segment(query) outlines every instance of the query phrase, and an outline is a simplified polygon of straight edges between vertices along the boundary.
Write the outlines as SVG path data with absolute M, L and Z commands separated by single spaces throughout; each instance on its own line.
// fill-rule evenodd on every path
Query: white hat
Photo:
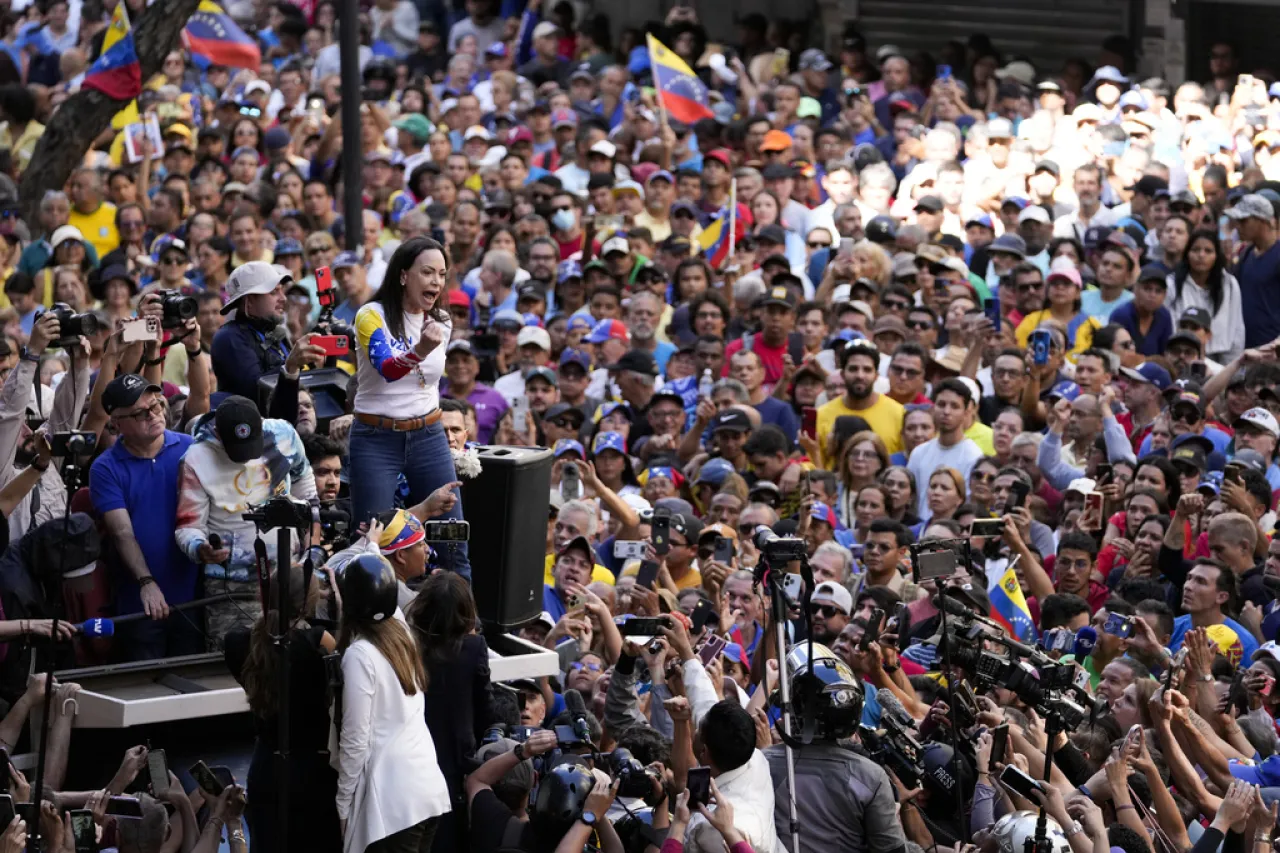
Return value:
M 1240 420 L 1251 424 L 1270 433 L 1274 437 L 1280 437 L 1280 423 L 1270 411 L 1261 407 L 1255 407 L 1248 410 L 1240 416 Z
M 958 376 L 959 381 L 966 385 L 970 393 L 971 399 L 976 403 L 980 401 L 983 395 L 979 386 L 975 380 L 969 377 L 963 376 Z
M 614 158 L 616 154 L 616 146 L 612 143 L 606 140 L 599 140 L 590 147 L 589 152 L 600 154 L 610 159 Z
M 457 98 L 447 98 L 440 102 L 440 115 L 443 116 L 459 106 L 459 102 Z
M 482 157 L 476 162 L 480 168 L 497 167 L 505 157 L 507 153 L 507 147 L 500 145 L 491 145 Z
M 1043 224 L 1051 224 L 1051 220 L 1048 213 L 1045 208 L 1039 205 L 1030 205 L 1022 210 L 1018 218 L 1018 223 L 1032 221 Z
M 1096 484 L 1095 480 L 1088 478 L 1077 478 L 1070 482 L 1064 494 L 1074 492 L 1081 494 L 1088 494 L 1094 492 L 1096 488 Z
M 224 287 L 228 299 L 220 312 L 224 315 L 235 309 L 239 300 L 248 295 L 272 293 L 281 283 L 291 279 L 288 275 L 283 276 L 274 265 L 261 261 L 252 261 L 241 265 L 231 273 Z
M 624 502 L 639 514 L 652 511 L 651 503 L 637 493 L 626 494 L 621 496 Z
M 83 242 L 84 238 L 82 233 L 77 227 L 70 225 L 64 225 L 55 230 L 52 235 L 50 240 L 51 246 L 55 249 L 62 243 L 68 240 L 77 240 Z
M 601 257 L 605 257 L 612 252 L 628 253 L 630 249 L 627 238 L 623 236 L 615 236 L 606 240 L 601 249 Z
M 998 79 L 1011 79 L 1030 87 L 1035 82 L 1036 70 L 1028 61 L 1016 60 L 993 72 Z
M 869 321 L 874 322 L 875 318 L 874 311 L 868 303 L 862 300 L 853 300 L 847 304 L 854 310 L 866 316 Z
M 839 305 L 850 301 L 851 291 L 851 284 L 839 284 L 832 290 L 831 305 Z
M 845 587 L 832 581 L 826 581 L 817 585 L 811 598 L 812 604 L 827 603 L 832 604 L 843 611 L 845 615 L 852 615 L 853 607 L 852 595 Z
M 638 195 L 642 200 L 646 197 L 643 189 L 639 183 L 631 180 L 625 180 L 617 183 L 612 189 L 612 195 L 617 196 L 627 192 L 632 192 Z
M 552 348 L 551 342 L 549 334 L 545 329 L 535 326 L 523 326 L 517 336 L 517 346 L 523 346 L 527 344 L 536 345 L 545 351 L 550 352 Z
M 464 141 L 468 141 L 478 138 L 487 141 L 492 141 L 492 135 L 485 126 L 478 125 L 474 125 L 466 129 L 464 136 Z
M 251 81 L 245 86 L 244 93 L 246 96 L 258 91 L 265 94 L 270 94 L 271 90 L 271 86 L 264 80 L 256 79 Z
M 560 29 L 555 23 L 548 21 L 542 21 L 534 27 L 532 36 L 534 39 L 553 36 L 560 34 Z

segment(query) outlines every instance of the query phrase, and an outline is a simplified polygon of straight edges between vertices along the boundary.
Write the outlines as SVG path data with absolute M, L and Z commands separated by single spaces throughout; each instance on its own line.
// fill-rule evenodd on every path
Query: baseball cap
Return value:
M 750 420 L 744 411 L 736 409 L 727 409 L 719 412 L 711 419 L 710 428 L 713 434 L 719 430 L 726 430 L 740 432 L 750 432 L 752 428 Z
M 517 346 L 534 345 L 548 352 L 552 349 L 549 333 L 545 329 L 533 326 L 525 326 L 519 330 L 517 337 Z
M 1134 368 L 1120 367 L 1120 373 L 1130 379 L 1140 383 L 1154 385 L 1158 390 L 1163 391 L 1169 388 L 1172 383 L 1172 378 L 1166 369 L 1153 362 L 1145 362 Z
M 1248 410 L 1239 417 L 1238 423 L 1246 423 L 1265 431 L 1275 437 L 1280 437 L 1280 424 L 1270 411 L 1261 407 L 1255 407 Z
M 1144 175 L 1128 190 L 1147 197 L 1154 197 L 1157 192 L 1161 190 L 1168 190 L 1168 182 L 1164 179 L 1155 175 Z
M 995 252 L 1002 252 L 1014 255 L 1019 258 L 1025 258 L 1026 252 L 1026 243 L 1021 237 L 1015 234 L 1003 234 L 992 241 L 987 247 L 988 253 Z
M 629 371 L 651 376 L 657 376 L 659 371 L 656 361 L 653 356 L 646 352 L 632 349 L 628 351 L 621 356 L 616 363 L 605 366 L 608 371 Z
M 1263 196 L 1255 193 L 1245 195 L 1238 200 L 1234 206 L 1227 208 L 1224 212 L 1227 217 L 1236 220 L 1250 218 L 1257 218 L 1265 220 L 1271 220 L 1275 218 L 1275 210 L 1271 203 Z
M 708 484 L 718 488 L 729 475 L 736 473 L 732 464 L 723 458 L 712 458 L 700 468 L 693 485 Z
M 546 382 L 553 387 L 558 387 L 558 377 L 556 373 L 548 367 L 542 366 L 537 366 L 529 369 L 524 378 L 526 386 L 534 379 L 540 379 Z
M 1188 307 L 1181 315 L 1178 320 L 1180 326 L 1183 324 L 1191 324 L 1203 329 L 1207 330 L 1211 328 L 1212 320 L 1212 315 L 1207 309 L 1200 307 Z
M 567 348 L 561 353 L 559 364 L 562 368 L 571 363 L 576 364 L 582 368 L 588 374 L 591 370 L 591 358 L 589 354 L 579 349 Z
M 557 270 L 557 283 L 563 283 L 569 279 L 582 277 L 582 268 L 580 263 L 575 260 L 566 260 L 559 263 Z
M 1156 264 L 1148 264 L 1139 271 L 1138 282 L 1153 281 L 1158 281 L 1163 284 L 1166 281 L 1167 273 L 1164 267 Z
M 523 315 L 512 309 L 503 309 L 496 312 L 491 318 L 489 324 L 491 328 L 504 324 L 510 326 L 514 326 L 518 329 L 525 325 Z
M 784 131 L 778 130 L 770 130 L 766 134 L 760 145 L 759 149 L 761 152 L 782 151 L 790 147 L 793 143 L 792 137 Z
M 544 422 L 552 422 L 567 415 L 576 421 L 575 430 L 585 422 L 585 413 L 579 408 L 568 403 L 562 402 L 558 402 L 547 408 L 543 416 Z
M 877 318 L 872 328 L 872 336 L 886 333 L 897 334 L 905 339 L 906 333 L 906 327 L 904 321 L 895 314 L 886 314 Z
M 559 34 L 560 29 L 555 23 L 548 21 L 542 21 L 534 27 L 532 35 L 534 39 L 555 36 Z
M 557 129 L 561 127 L 576 127 L 578 122 L 577 115 L 573 110 L 565 109 L 556 109 L 551 114 L 553 129 Z
M 628 329 L 621 321 L 612 319 L 604 319 L 597 322 L 588 335 L 582 339 L 584 343 L 599 344 L 611 339 L 629 342 L 630 338 Z
M 261 261 L 253 261 L 243 264 L 231 273 L 224 288 L 227 300 L 220 312 L 225 315 L 236 308 L 239 300 L 248 295 L 272 293 L 283 282 L 292 278 L 287 275 L 282 275 L 274 265 Z
M 1069 401 L 1073 401 L 1078 398 L 1081 392 L 1079 385 L 1069 380 L 1063 380 L 1054 385 L 1046 396 L 1050 399 L 1057 397 Z
M 756 236 L 756 243 L 768 243 L 774 245 L 782 246 L 786 244 L 786 233 L 781 226 L 774 224 L 770 224 L 765 226 L 759 230 Z
M 840 526 L 835 512 L 833 508 L 824 502 L 819 501 L 814 503 L 811 508 L 810 515 L 813 520 L 824 522 L 834 529 Z
M 617 152 L 616 146 L 614 144 L 602 139 L 593 144 L 588 150 L 588 153 L 598 154 L 610 159 L 614 158 Z
M 935 195 L 925 195 L 918 199 L 914 208 L 917 212 L 922 211 L 937 213 L 942 212 L 945 206 L 941 198 Z
M 614 236 L 604 242 L 601 248 L 601 256 L 607 256 L 612 253 L 616 253 L 627 254 L 630 250 L 629 242 L 625 236 Z
M 1204 471 L 1207 464 L 1206 454 L 1202 448 L 1194 444 L 1183 444 L 1182 446 L 1172 449 L 1169 459 L 1173 464 L 1182 463 L 1192 466 L 1200 471 Z
M 470 340 L 462 339 L 450 341 L 446 348 L 446 357 L 456 352 L 461 352 L 467 355 L 474 357 L 474 351 Z
M 1060 177 L 1061 167 L 1056 161 L 1045 159 L 1037 162 L 1034 167 L 1034 173 L 1047 172 L 1052 174 L 1056 177 Z
M 704 162 L 708 160 L 715 161 L 719 163 L 728 169 L 732 167 L 730 155 L 727 149 L 719 148 L 707 152 L 704 156 Z
M 626 453 L 626 439 L 622 434 L 614 431 L 605 431 L 597 434 L 593 442 L 592 451 L 594 455 L 599 455 L 602 451 L 612 450 L 625 455 Z
M 1232 461 L 1250 468 L 1259 473 L 1265 474 L 1270 462 L 1259 452 L 1251 449 L 1238 449 L 1233 457 Z
M 331 266 L 334 272 L 340 269 L 361 266 L 361 260 L 358 254 L 353 251 L 343 251 L 336 256 Z
M 792 290 L 784 286 L 772 286 L 769 291 L 765 294 L 762 304 L 767 305 L 773 304 L 782 305 L 789 308 L 794 308 L 796 304 L 796 297 Z
M 577 453 L 580 458 L 585 458 L 586 454 L 583 446 L 579 441 L 572 439 L 560 439 L 555 444 L 553 450 L 554 457 L 558 458 L 567 453 L 572 452 Z
M 801 53 L 798 67 L 800 71 L 807 71 L 809 70 L 823 72 L 830 70 L 833 67 L 831 62 L 821 50 L 816 48 L 810 48 Z
M 263 419 L 256 405 L 248 398 L 238 395 L 231 395 L 222 401 L 214 413 L 214 421 L 218 437 L 228 457 L 235 463 L 242 464 L 261 457 L 264 449 Z
M 1022 223 L 1031 221 L 1043 224 L 1051 224 L 1051 219 L 1045 208 L 1039 205 L 1031 205 L 1024 209 L 1018 216 L 1018 223 Z
M 102 404 L 105 411 L 110 414 L 116 410 L 134 405 L 140 397 L 147 393 L 159 393 L 163 390 L 161 386 L 149 383 L 141 376 L 134 374 L 125 374 L 112 380 L 105 388 L 102 397 Z
M 1013 128 L 1012 123 L 1007 119 L 1001 118 L 997 118 L 987 122 L 987 134 L 989 139 L 1009 139 L 1014 137 Z
M 397 120 L 393 125 L 396 129 L 405 131 L 419 143 L 426 143 L 435 128 L 430 121 L 423 115 L 419 113 L 413 113 L 404 116 Z
M 293 238 L 285 237 L 277 240 L 274 250 L 274 257 L 277 259 L 288 256 L 301 256 L 304 254 L 302 245 L 299 241 Z
M 528 794 L 534 786 L 535 772 L 532 758 L 525 758 L 505 773 L 500 781 L 504 789 L 521 793 Z M 506 738 L 500 738 L 495 741 L 485 744 L 478 749 L 476 754 L 478 762 L 483 763 L 498 756 L 513 752 L 518 744 L 513 740 Z M 545 617 L 544 621 L 551 619 L 550 614 L 544 611 L 539 618 Z M 554 627 L 554 621 L 550 621 L 550 627 Z M 533 692 L 537 692 L 535 684 Z
M 830 604 L 836 606 L 846 615 L 851 615 L 853 608 L 852 594 L 845 587 L 832 581 L 825 581 L 817 585 L 811 597 L 811 603 L 818 604 Z M 815 509 L 819 504 L 815 504 Z

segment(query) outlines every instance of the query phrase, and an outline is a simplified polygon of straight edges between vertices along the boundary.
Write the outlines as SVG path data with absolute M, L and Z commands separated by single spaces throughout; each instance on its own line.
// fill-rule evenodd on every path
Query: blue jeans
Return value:
M 357 422 L 352 425 L 349 439 L 350 487 L 354 523 L 358 524 L 392 507 L 399 474 L 403 473 L 409 485 L 408 505 L 421 503 L 436 489 L 457 479 L 443 427 L 439 421 L 422 429 L 400 432 Z M 470 582 L 471 574 L 466 543 L 457 548 L 453 569 Z M 460 494 L 459 501 L 442 518 L 459 520 L 463 518 Z

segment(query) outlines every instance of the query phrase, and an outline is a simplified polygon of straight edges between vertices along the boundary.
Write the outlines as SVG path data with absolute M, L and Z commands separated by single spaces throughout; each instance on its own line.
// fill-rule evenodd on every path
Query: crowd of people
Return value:
M 379 0 L 346 23 L 334 1 L 229 4 L 262 63 L 239 70 L 175 48 L 138 98 L 136 119 L 99 134 L 66 185 L 29 200 L 16 191 L 49 123 L 99 55 L 114 4 L 44 0 L 0 13 L 0 651 L 0 744 L 11 754 L 47 744 L 42 791 L 11 766 L 0 853 L 20 852 L 38 825 L 46 851 L 216 851 L 225 835 L 232 851 L 749 851 L 966 849 L 1146 853 L 1271 850 L 1277 815 L 1280 542 L 1273 540 L 1280 483 L 1280 82 L 1214 43 L 1206 82 L 1138 79 L 1130 41 L 1108 38 L 1098 56 L 1047 69 L 978 35 L 933 54 L 867 43 L 852 24 L 829 55 L 793 28 L 748 14 L 732 47 L 712 43 L 691 4 L 620 36 L 607 17 L 577 3 Z M 244 688 L 258 733 L 247 778 L 208 781 L 156 771 L 140 745 L 101 790 L 63 790 L 94 773 L 68 755 L 78 687 L 34 672 L 218 653 Z M 462 484 L 484 470 L 480 444 L 551 450 L 542 611 L 513 632 L 557 654 L 559 675 L 491 684 L 486 630 L 470 590 L 508 567 L 473 565 L 466 542 L 437 543 L 432 522 L 468 519 L 473 538 L 506 521 L 462 501 Z M 358 26 L 362 92 L 341 89 L 337 30 Z M 269 503 L 300 517 L 288 548 L 248 514 Z M 289 656 L 288 765 L 279 764 L 281 648 Z M 342 139 L 342 97 L 362 97 L 359 140 Z M 354 179 L 364 205 L 354 233 L 339 200 Z M 361 151 L 360 175 L 344 174 L 342 151 Z M 106 637 L 92 620 L 134 614 Z

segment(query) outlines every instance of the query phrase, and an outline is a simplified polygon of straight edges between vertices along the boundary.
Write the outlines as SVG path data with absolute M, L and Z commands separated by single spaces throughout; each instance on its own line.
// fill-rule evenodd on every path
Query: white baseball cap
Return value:
M 272 293 L 281 283 L 292 280 L 289 274 L 282 275 L 279 268 L 272 264 L 261 261 L 253 261 L 243 264 L 231 273 L 224 288 L 228 300 L 219 313 L 226 314 L 236 308 L 239 300 L 248 295 Z
M 620 236 L 615 236 L 605 241 L 602 246 L 601 251 L 601 257 L 606 257 L 613 252 L 620 252 L 626 255 L 630 250 L 629 243 L 626 237 Z
M 1251 424 L 1270 433 L 1273 437 L 1280 437 L 1280 423 L 1270 411 L 1261 407 L 1255 407 L 1248 410 L 1240 416 L 1240 420 Z
M 552 348 L 551 342 L 549 334 L 545 329 L 534 326 L 524 326 L 519 332 L 517 336 L 517 346 L 522 346 L 528 344 L 536 345 L 545 351 L 550 352 Z
M 1021 223 L 1029 221 L 1033 221 L 1043 224 L 1051 224 L 1051 220 L 1047 211 L 1041 205 L 1031 205 L 1022 210 L 1018 217 L 1018 222 Z
M 245 87 L 244 92 L 245 96 L 256 92 L 260 92 L 264 94 L 270 94 L 271 90 L 271 85 L 264 80 L 257 79 L 250 81 Z
M 606 140 L 599 140 L 588 149 L 590 153 L 600 154 L 610 159 L 614 158 L 617 150 L 614 144 Z
M 832 604 L 843 611 L 845 615 L 852 615 L 853 607 L 852 594 L 843 586 L 831 581 L 827 581 L 817 585 L 811 598 L 811 603 L 817 604 L 822 603 Z

